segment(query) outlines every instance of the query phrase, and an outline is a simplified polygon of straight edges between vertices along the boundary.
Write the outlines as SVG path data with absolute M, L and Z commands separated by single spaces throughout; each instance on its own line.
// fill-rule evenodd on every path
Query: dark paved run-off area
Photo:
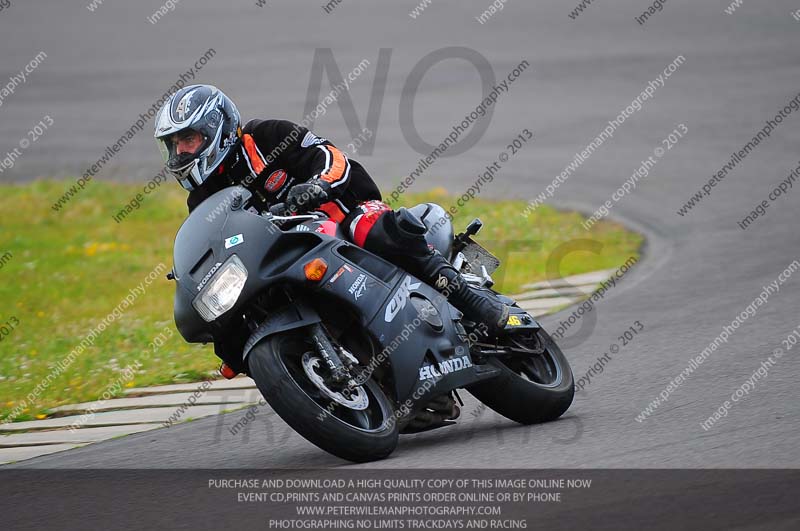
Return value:
M 723 12 L 726 2 L 670 1 L 643 26 L 634 21 L 645 3 L 631 1 L 595 2 L 573 21 L 567 15 L 576 2 L 510 2 L 483 25 L 475 20 L 489 1 L 435 1 L 415 20 L 408 16 L 414 1 L 385 3 L 345 0 L 329 15 L 316 3 L 269 2 L 273 7 L 257 8 L 253 2 L 186 2 L 152 26 L 146 19 L 161 2 L 106 2 L 93 13 L 81 2 L 16 3 L 0 15 L 2 54 L 0 81 L 44 50 L 48 57 L 0 108 L 0 154 L 12 149 L 45 114 L 55 123 L 1 179 L 80 173 L 210 47 L 218 53 L 196 79 L 221 85 L 238 103 L 244 116 L 302 119 L 315 48 L 330 48 L 343 73 L 367 58 L 372 65 L 352 85 L 352 99 L 363 128 L 381 47 L 392 50 L 373 153 L 358 157 L 387 191 L 416 166 L 419 156 L 402 137 L 399 116 L 401 93 L 411 69 L 427 54 L 450 45 L 474 49 L 488 60 L 499 80 L 523 59 L 531 65 L 499 100 L 485 135 L 466 153 L 440 160 L 413 186 L 417 191 L 440 185 L 455 193 L 466 189 L 524 127 L 536 135 L 486 188 L 485 197 L 534 197 L 679 54 L 686 62 L 556 192 L 550 202 L 591 212 L 607 200 L 680 123 L 689 130 L 629 195 L 614 206 L 613 214 L 649 236 L 645 260 L 596 307 L 596 324 L 586 340 L 563 342 L 578 377 L 637 319 L 646 327 L 583 391 L 562 421 L 522 429 L 490 413 L 471 415 L 478 405 L 470 398 L 461 426 L 403 438 L 397 450 L 381 467 L 797 467 L 800 462 L 800 413 L 797 408 L 798 348 L 786 353 L 752 391 L 707 432 L 700 425 L 751 376 L 797 325 L 799 272 L 790 278 L 643 423 L 634 418 L 771 282 L 800 255 L 796 225 L 799 192 L 791 191 L 770 205 L 765 216 L 744 232 L 736 224 L 799 164 L 800 112 L 789 116 L 684 218 L 675 211 L 800 91 L 800 24 L 789 13 L 800 6 L 791 1 L 745 2 L 732 16 Z M 246 438 L 227 431 L 244 414 L 239 412 L 111 441 L 22 463 L 38 467 L 348 467 L 304 441 L 271 413 L 265 413 Z M 435 66 L 418 86 L 412 120 L 423 139 L 437 143 L 481 98 L 478 73 L 467 61 L 451 59 Z M 158 170 L 159 157 L 148 125 L 99 177 L 144 181 Z M 313 129 L 344 147 L 352 139 L 339 108 L 334 105 Z M 569 311 L 543 320 L 553 330 Z

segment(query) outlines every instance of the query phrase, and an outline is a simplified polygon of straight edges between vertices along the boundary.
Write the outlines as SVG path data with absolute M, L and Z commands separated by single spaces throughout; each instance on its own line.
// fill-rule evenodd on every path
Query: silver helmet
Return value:
M 155 133 L 167 170 L 172 173 L 183 187 L 190 191 L 199 186 L 215 171 L 231 151 L 238 146 L 241 131 L 239 113 L 234 103 L 219 89 L 210 85 L 193 85 L 182 88 L 171 96 L 158 112 L 155 122 Z M 177 139 L 181 134 L 191 130 L 200 133 L 203 138 L 202 145 L 192 153 L 177 153 Z

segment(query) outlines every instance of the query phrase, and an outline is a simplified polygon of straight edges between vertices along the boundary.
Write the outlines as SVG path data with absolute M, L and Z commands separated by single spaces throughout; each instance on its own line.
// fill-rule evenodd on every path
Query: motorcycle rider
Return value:
M 495 336 L 503 329 L 508 319 L 509 307 L 491 298 L 469 285 L 447 259 L 427 244 L 424 236 L 425 226 L 418 217 L 405 208 L 394 210 L 382 202 L 379 189 L 361 164 L 349 158 L 328 140 L 317 136 L 304 127 L 285 120 L 252 120 L 242 127 L 239 113 L 235 105 L 222 91 L 211 85 L 192 85 L 179 90 L 166 101 L 155 118 L 155 134 L 167 169 L 189 193 L 187 203 L 190 212 L 206 198 L 224 188 L 234 185 L 243 185 L 253 193 L 254 205 L 260 212 L 281 201 L 294 212 L 321 210 L 345 228 L 350 241 L 404 269 L 446 295 L 449 301 L 471 321 L 485 324 L 489 334 Z

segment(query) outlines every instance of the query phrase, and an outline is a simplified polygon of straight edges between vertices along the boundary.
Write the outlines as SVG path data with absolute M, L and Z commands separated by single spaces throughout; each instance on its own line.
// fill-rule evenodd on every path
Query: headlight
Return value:
M 199 294 L 195 298 L 192 303 L 194 307 L 207 322 L 213 321 L 233 307 L 238 299 L 244 287 L 248 274 L 244 265 L 238 257 L 234 254 L 225 262 Z

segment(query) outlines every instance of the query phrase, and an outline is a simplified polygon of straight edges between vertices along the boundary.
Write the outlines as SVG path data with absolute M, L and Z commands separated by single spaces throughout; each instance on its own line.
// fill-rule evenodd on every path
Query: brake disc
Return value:
M 321 359 L 317 356 L 310 352 L 306 352 L 302 358 L 302 363 L 303 369 L 310 381 L 327 397 L 337 403 L 354 410 L 365 410 L 369 405 L 369 398 L 362 385 L 349 390 L 350 397 L 345 396 L 342 392 L 330 389 L 323 378 L 316 370 L 323 365 Z

